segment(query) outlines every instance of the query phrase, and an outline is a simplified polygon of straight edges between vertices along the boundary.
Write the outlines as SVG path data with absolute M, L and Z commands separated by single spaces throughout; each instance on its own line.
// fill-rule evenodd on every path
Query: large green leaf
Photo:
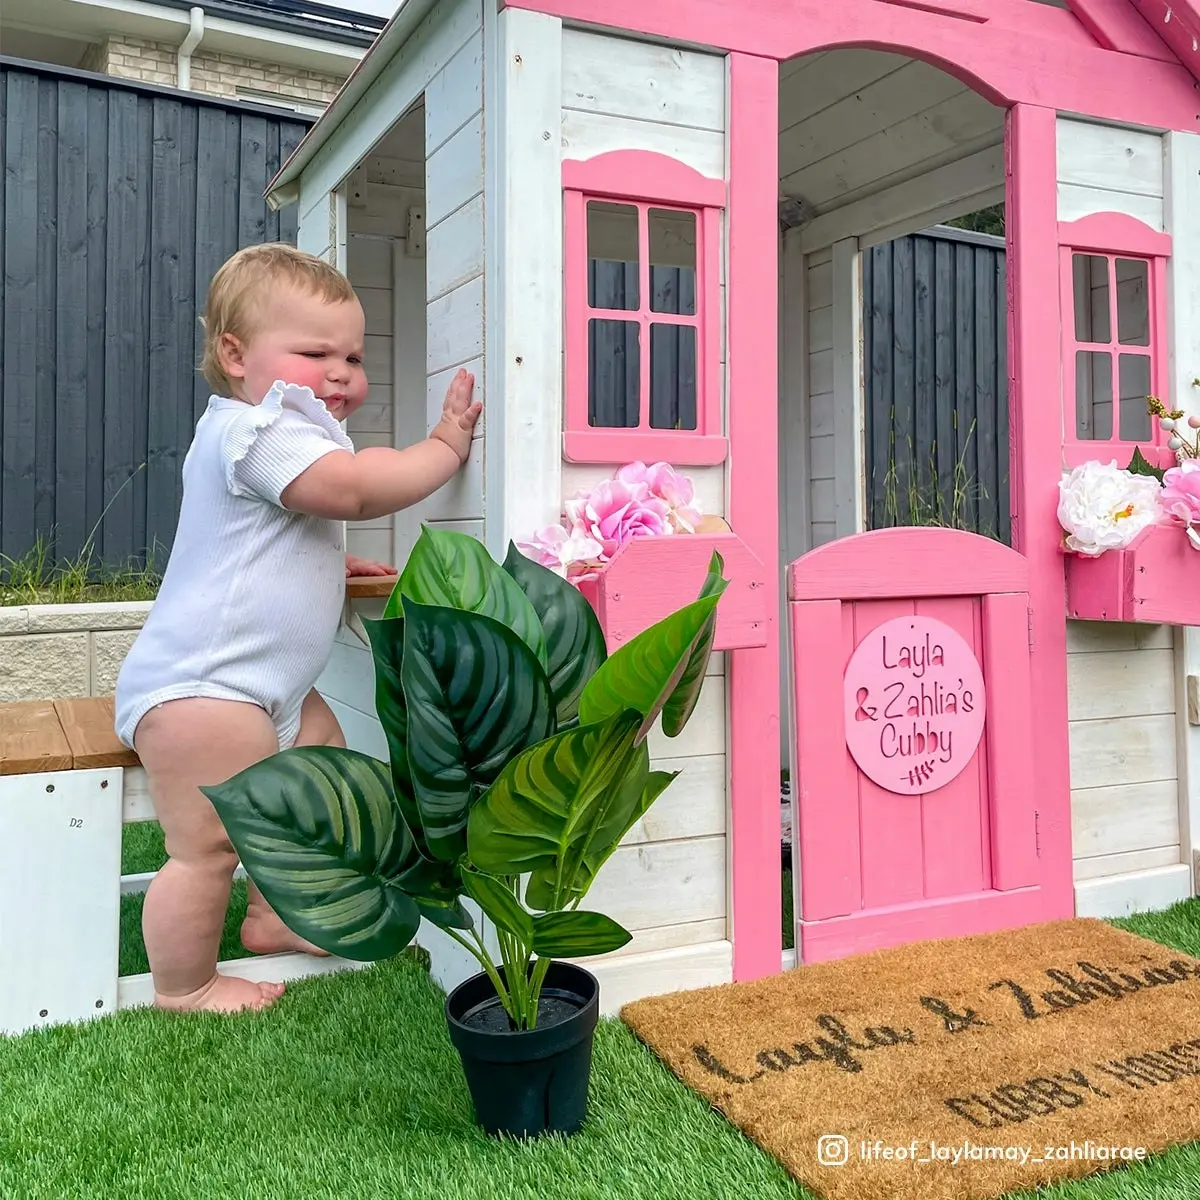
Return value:
M 551 881 L 551 896 L 538 907 L 556 908 L 572 890 L 572 880 L 597 832 L 622 825 L 615 812 L 630 811 L 637 807 L 648 772 L 649 755 L 644 743 L 634 744 L 641 714 L 627 710 L 600 725 L 575 727 L 529 748 L 513 760 L 471 811 L 468 827 L 468 857 L 473 864 L 491 875 L 509 876 L 542 871 Z
M 631 940 L 632 935 L 615 921 L 601 913 L 576 910 L 568 912 L 550 912 L 541 914 L 533 918 L 533 951 L 540 957 L 582 957 L 610 952 L 621 948 Z
M 554 867 L 543 867 L 530 873 L 525 895 L 526 903 L 532 908 L 543 910 L 577 901 L 586 895 L 600 869 L 616 849 L 629 830 L 645 813 L 664 790 L 680 772 L 651 771 L 647 773 L 639 792 L 635 787 L 630 794 L 622 794 L 619 802 L 608 807 L 604 819 L 586 840 L 581 857 L 573 872 L 570 891 L 556 899 L 556 887 L 561 891 Z
M 556 574 L 527 557 L 511 543 L 503 567 L 513 578 L 531 602 L 544 631 L 548 653 L 547 672 L 556 707 L 558 729 L 568 728 L 577 722 L 580 696 L 588 680 L 605 660 L 607 653 L 603 632 L 594 610 L 578 589 Z
M 378 620 L 368 619 L 363 620 L 372 648 L 375 677 L 376 710 L 388 745 L 394 791 L 405 821 L 420 853 L 431 858 L 414 797 L 407 753 L 407 708 L 402 682 L 404 623 L 402 616 Z
M 664 733 L 676 737 L 694 709 L 709 659 L 714 638 L 716 607 L 728 582 L 720 576 L 722 560 L 716 552 L 701 592 L 701 598 L 647 628 L 607 659 L 587 684 L 580 699 L 579 720 L 585 724 L 595 724 L 624 709 L 636 709 L 644 719 L 638 737 L 644 738 L 662 710 L 670 705 L 670 728 L 664 720 Z
M 716 615 L 715 610 L 694 643 L 683 671 L 676 685 L 667 698 L 662 708 L 662 725 L 664 734 L 668 737 L 678 736 L 690 718 L 698 701 L 704 678 L 711 656 L 716 630 Z M 722 574 L 724 562 L 721 555 L 714 550 L 706 578 L 702 586 L 699 599 L 716 596 L 718 600 L 728 585 Z
M 467 819 L 473 802 L 495 780 L 513 756 L 550 735 L 554 719 L 550 689 L 545 673 L 525 643 L 507 627 L 483 614 L 420 604 L 405 596 L 402 682 L 407 704 L 408 725 L 406 743 L 414 800 L 431 855 L 445 861 L 456 861 L 465 848 Z
M 216 786 L 201 788 L 213 803 L 249 876 L 291 931 L 331 953 L 366 962 L 390 957 L 408 945 L 418 928 L 421 912 L 410 888 L 419 891 L 432 880 L 407 831 L 392 789 L 388 764 L 348 749 L 329 747 L 298 747 L 269 757 Z
M 489 617 L 512 630 L 531 650 L 544 670 L 548 665 L 546 638 L 534 607 L 511 575 L 499 566 L 479 541 L 465 534 L 423 526 L 421 534 L 390 597 L 384 613 L 385 617 L 401 616 L 404 598 L 423 605 L 445 607 L 473 612 Z
M 534 926 L 532 917 L 521 905 L 517 897 L 505 883 L 496 877 L 471 870 L 464 870 L 462 874 L 463 884 L 467 892 L 496 926 L 516 935 L 527 945 L 533 940 Z

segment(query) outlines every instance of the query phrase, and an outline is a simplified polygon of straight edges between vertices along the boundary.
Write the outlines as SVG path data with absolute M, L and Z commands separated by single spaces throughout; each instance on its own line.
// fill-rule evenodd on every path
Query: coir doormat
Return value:
M 766 979 L 656 997 L 625 1005 L 620 1016 L 683 1081 L 700 1093 L 811 1190 L 831 1200 L 989 1200 L 1006 1192 L 1135 1162 L 1172 1144 L 1200 1138 L 1200 961 L 1095 920 L 1077 918 L 988 935 L 921 943 L 797 969 Z

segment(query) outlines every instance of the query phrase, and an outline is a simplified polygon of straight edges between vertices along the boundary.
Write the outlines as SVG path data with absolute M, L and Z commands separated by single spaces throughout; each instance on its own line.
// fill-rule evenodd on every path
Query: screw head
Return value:
M 39 1017 L 44 1018 L 48 1016 L 48 1010 L 43 1008 L 44 1009 L 39 1010 Z
M 56 787 L 52 784 L 47 784 L 45 789 L 47 793 L 53 793 Z
M 106 779 L 100 781 L 100 785 L 101 789 L 106 789 L 109 785 L 109 781 Z

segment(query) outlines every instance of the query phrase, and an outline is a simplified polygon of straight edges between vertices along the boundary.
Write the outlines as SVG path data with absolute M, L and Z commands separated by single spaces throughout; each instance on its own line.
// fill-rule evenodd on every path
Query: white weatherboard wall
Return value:
M 1191 873 L 1187 863 L 1187 780 L 1180 777 L 1180 727 L 1187 724 L 1178 677 L 1179 656 L 1172 627 L 1098 622 L 1068 622 L 1068 700 L 1072 798 L 1072 829 L 1077 911 L 1080 915 L 1118 915 L 1130 911 L 1163 908 L 1191 893 Z M 1095 213 L 1120 212 L 1137 218 L 1159 231 L 1165 228 L 1164 140 L 1159 134 L 1060 118 L 1057 127 L 1058 217 L 1069 222 Z M 1065 411 L 1072 420 L 1074 398 L 1065 396 Z
M 631 943 L 616 954 L 592 961 L 612 972 L 608 992 L 626 996 L 720 981 L 731 977 L 731 948 L 727 938 L 727 804 L 726 711 L 724 655 L 715 655 L 695 713 L 681 737 L 668 740 L 657 727 L 649 743 L 655 768 L 682 772 L 601 869 L 587 902 L 625 925 L 634 935 Z M 720 57 L 566 28 L 561 37 L 561 158 L 586 159 L 611 150 L 638 149 L 666 153 L 713 178 L 725 178 L 725 61 Z M 561 487 L 542 500 L 542 521 L 554 519 L 564 498 L 609 476 L 618 464 L 562 464 Z M 705 512 L 724 515 L 726 489 L 725 467 L 686 467 Z M 553 405 L 545 410 L 553 425 L 556 456 L 562 443 L 561 348 L 553 382 Z M 562 291 L 558 275 L 544 282 L 551 289 L 553 321 L 562 326 Z M 558 197 L 553 220 L 561 223 L 561 180 L 545 181 Z M 722 251 L 721 280 L 723 297 L 725 270 Z

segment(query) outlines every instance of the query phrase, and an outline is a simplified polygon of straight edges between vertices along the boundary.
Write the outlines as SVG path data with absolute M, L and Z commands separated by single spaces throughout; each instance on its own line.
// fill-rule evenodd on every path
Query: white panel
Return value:
M 645 997 L 698 988 L 717 986 L 732 981 L 732 942 L 722 940 L 695 946 L 685 946 L 633 955 L 615 955 L 602 961 L 589 958 L 581 961 L 596 977 L 600 986 L 599 993 L 600 1016 L 616 1017 L 624 1005 Z
M 562 25 L 557 18 L 506 7 L 498 16 L 500 81 L 504 99 L 499 136 L 495 198 L 501 208 L 498 215 L 500 308 L 489 304 L 489 317 L 497 317 L 498 344 L 488 348 L 488 385 L 493 399 L 503 396 L 503 444 L 489 446 L 489 457 L 502 456 L 502 527 L 489 527 L 489 538 L 499 550 L 512 538 L 524 538 L 529 532 L 557 518 L 560 504 L 563 324 L 562 152 L 557 133 L 561 115 L 562 75 Z
M 832 524 L 837 534 L 836 497 L 833 478 L 815 478 L 811 480 L 810 501 L 813 523 L 823 525 Z
M 1078 858 L 1149 849 L 1179 843 L 1178 787 L 1174 779 L 1156 782 L 1072 790 L 1071 797 L 1073 857 Z
M 117 1003 L 118 944 L 122 817 L 122 773 L 119 768 L 0 776 L 0 954 L 0 1032 L 15 1033 L 38 1026 L 93 1018 L 115 1011 Z
M 1058 220 L 1065 222 L 1074 221 L 1097 213 L 1114 212 L 1126 214 L 1144 222 L 1156 231 L 1164 231 L 1164 205 L 1160 198 L 1097 188 L 1088 188 L 1059 183 L 1058 188 Z
M 347 431 L 358 446 L 355 436 L 359 433 L 391 433 L 393 421 L 393 406 L 390 399 L 379 399 L 366 403 L 349 417 L 346 423 Z M 381 396 L 385 394 L 383 389 L 377 387 L 370 393 L 374 396 Z
M 726 837 L 718 836 L 677 841 L 618 847 L 598 873 L 585 901 L 588 906 L 609 916 L 632 931 L 670 924 L 723 917 L 726 912 Z
M 390 528 L 366 528 L 348 523 L 346 535 L 346 553 L 392 566 L 393 536 Z
M 483 191 L 482 113 L 472 118 L 435 153 L 427 160 L 426 221 L 427 229 L 431 229 L 440 221 Z
M 1143 871 L 1159 867 L 1180 865 L 1182 861 L 1180 846 L 1176 844 L 1159 848 L 1075 859 L 1073 865 L 1073 876 L 1076 881 L 1094 879 Z
M 352 231 L 348 247 L 348 277 L 357 290 L 364 288 L 391 288 L 391 269 L 390 254 L 384 252 L 387 244 L 373 238 L 355 236 Z
M 901 122 L 914 117 L 951 98 L 965 94 L 963 84 L 953 77 L 921 62 L 913 61 L 856 91 L 846 91 L 843 83 L 827 97 L 827 104 L 807 119 L 794 124 L 791 114 L 784 111 L 781 86 L 781 134 L 779 144 L 780 175 L 785 178 L 829 154 L 831 147 L 842 147 L 863 138 L 865 132 L 886 129 L 890 132 Z M 919 142 L 912 145 L 913 158 L 918 161 L 929 154 L 922 153 Z
M 428 304 L 427 322 L 426 375 L 432 375 L 449 367 L 464 363 L 478 357 L 483 352 L 483 278 L 479 277 L 452 292 Z
M 1127 716 L 1173 713 L 1175 709 L 1174 655 L 1172 649 L 1160 649 L 1111 653 L 1071 654 L 1068 658 L 1068 716 L 1071 721 Z
M 563 80 L 562 103 L 564 108 L 717 131 L 725 129 L 725 65 L 723 57 L 566 28 L 563 33 Z
M 1080 917 L 1122 917 L 1137 912 L 1162 911 L 1191 895 L 1189 869 L 1184 864 L 1100 879 L 1082 881 L 1075 886 L 1076 915 Z
M 858 236 L 862 249 L 1004 200 L 1004 152 L 1002 144 L 995 144 L 820 215 L 801 232 L 805 249 L 817 250 L 849 236 Z
M 786 64 L 781 64 L 779 91 L 780 129 L 785 130 L 824 110 L 841 99 L 865 90 L 882 78 L 913 66 L 913 60 L 900 55 L 870 50 L 853 49 L 812 54 Z
M 367 393 L 373 398 L 386 394 L 390 389 L 393 378 L 393 349 L 391 336 L 367 335 L 364 344 L 364 367 L 369 385 L 379 390 Z
M 965 90 L 930 109 L 852 144 L 784 178 L 783 187 L 790 194 L 794 188 L 817 208 L 841 206 L 865 191 L 877 192 L 885 179 L 902 172 L 909 180 L 920 174 L 919 164 L 956 159 L 986 145 L 1003 141 L 1003 112 L 973 91 Z
M 483 273 L 484 261 L 484 196 L 479 195 L 428 231 L 426 246 L 426 274 L 428 299 L 432 301 Z
M 727 789 L 727 759 L 723 753 L 683 759 L 663 758 L 652 761 L 652 769 L 680 773 L 623 838 L 623 844 L 637 844 L 716 835 L 726 833 Z
M 423 393 L 425 376 L 427 307 L 425 300 L 425 260 L 407 255 L 403 246 L 397 244 L 393 247 L 394 305 L 394 368 L 396 383 L 394 389 L 394 444 L 398 449 L 417 443 L 425 437 Z M 392 561 L 399 566 L 406 560 L 419 534 L 419 506 L 395 513 Z
M 375 684 L 374 661 L 372 653 L 366 646 L 336 642 L 325 669 L 317 681 L 317 689 L 325 698 L 338 701 L 346 706 L 367 714 L 375 713 Z
M 1060 118 L 1057 122 L 1057 178 L 1059 182 L 1089 188 L 1106 189 L 1162 198 L 1164 194 L 1163 137 L 1157 134 Z
M 472 451 L 465 464 L 450 481 L 421 504 L 420 513 L 422 521 L 443 520 L 482 519 L 484 515 L 483 488 L 483 457 L 481 441 L 476 440 L 472 446 Z
M 345 116 L 334 135 L 316 153 L 302 175 L 302 193 L 328 191 L 338 185 L 389 131 L 401 115 L 411 108 L 437 74 L 471 38 L 481 25 L 482 7 L 478 0 L 447 0 L 437 6 L 396 53 L 378 77 Z
M 411 187 L 404 187 L 369 182 L 366 186 L 366 207 L 347 206 L 347 218 L 350 235 L 362 234 L 380 237 L 403 237 L 407 235 L 409 208 L 421 202 L 421 192 Z
M 1070 727 L 1071 786 L 1075 789 L 1176 779 L 1176 729 L 1173 715 L 1154 715 L 1072 723 Z
M 432 80 L 425 92 L 425 154 L 430 156 L 473 116 L 483 109 L 483 30 L 477 32 L 443 69 Z
M 564 109 L 561 115 L 562 158 L 582 160 L 615 150 L 644 150 L 660 153 L 677 159 L 710 178 L 723 179 L 725 170 L 725 139 L 722 133 L 680 127 Z
M 831 387 L 820 391 L 813 390 L 811 400 L 812 407 L 811 416 L 811 433 L 815 447 L 818 439 L 832 435 L 834 431 L 833 396 Z M 832 469 L 827 471 L 820 469 L 826 461 L 823 456 L 820 460 L 814 456 L 813 469 L 815 475 L 832 477 Z M 832 459 L 827 460 L 831 467 Z

